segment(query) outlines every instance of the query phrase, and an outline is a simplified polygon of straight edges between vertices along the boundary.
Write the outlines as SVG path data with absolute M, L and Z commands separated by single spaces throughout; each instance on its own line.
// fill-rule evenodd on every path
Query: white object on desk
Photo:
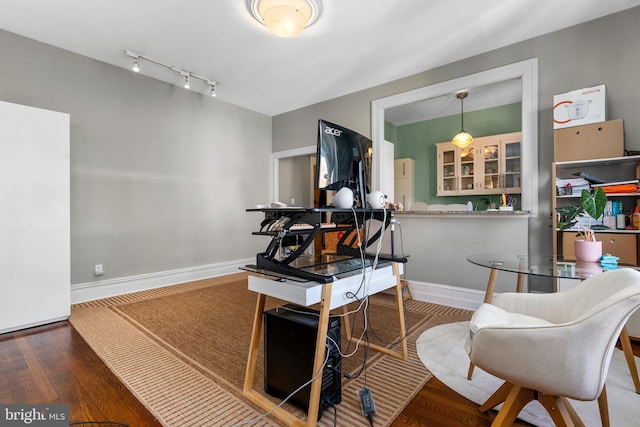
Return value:
M 385 197 L 383 193 L 379 191 L 374 191 L 368 194 L 367 194 L 366 198 L 367 202 L 371 208 L 376 209 L 380 209 L 384 207 L 385 205 Z
M 347 209 L 353 207 L 354 198 L 353 191 L 347 187 L 343 187 L 333 196 L 332 200 L 335 207 L 340 208 Z
M 316 282 L 302 282 L 294 280 L 283 279 L 277 280 L 273 278 L 249 275 L 248 282 L 248 289 L 255 292 L 304 306 L 309 306 L 321 302 L 323 284 Z M 330 309 L 334 309 L 355 301 L 355 298 L 347 296 L 347 294 L 356 293 L 362 285 L 362 274 L 356 271 L 355 274 L 335 280 L 332 284 L 332 289 Z M 396 285 L 397 279 L 390 264 L 373 270 L 368 266 L 365 273 L 367 275 L 365 283 L 368 288 L 365 296 L 362 289 L 357 295 L 358 298 L 380 292 Z

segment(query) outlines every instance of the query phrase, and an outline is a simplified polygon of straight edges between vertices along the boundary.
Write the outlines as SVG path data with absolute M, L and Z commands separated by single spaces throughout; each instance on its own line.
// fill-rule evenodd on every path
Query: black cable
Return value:
M 365 344 L 364 349 L 363 362 L 359 370 L 356 374 L 352 375 L 341 370 L 342 358 L 341 358 L 339 363 L 334 367 L 331 368 L 343 376 L 348 379 L 357 379 L 362 374 L 366 367 L 366 363 L 369 353 L 369 346 Z M 360 308 L 356 312 L 352 313 L 354 314 L 351 325 L 351 331 L 355 331 L 355 324 L 357 320 L 357 315 L 361 308 L 363 311 L 365 306 L 359 298 L 355 295 L 348 293 L 347 296 L 353 298 L 357 301 Z M 340 353 L 349 353 L 352 344 L 354 340 L 354 336 L 352 334 L 345 350 Z M 364 319 L 367 317 L 363 313 L 363 325 L 365 342 L 368 344 L 368 336 L 366 332 L 366 324 Z
M 325 397 L 324 399 L 323 397 L 323 402 L 324 402 L 326 406 L 332 408 L 334 412 L 334 419 L 333 423 L 334 427 L 337 427 L 337 417 L 338 419 L 337 412 L 337 408 L 335 404 L 329 399 Z
M 373 427 L 374 426 L 373 421 L 373 414 L 369 413 L 370 414 L 366 414 L 368 415 L 366 416 L 369 421 L 371 427 Z
M 408 335 L 410 328 L 410 323 L 408 314 L 405 307 L 403 305 L 403 313 L 405 320 L 405 334 L 401 337 L 396 340 L 392 341 L 387 341 L 380 337 L 375 331 L 371 323 L 370 319 L 367 320 L 368 324 L 368 329 L 370 329 L 374 337 L 386 345 L 396 345 L 400 343 L 405 340 Z

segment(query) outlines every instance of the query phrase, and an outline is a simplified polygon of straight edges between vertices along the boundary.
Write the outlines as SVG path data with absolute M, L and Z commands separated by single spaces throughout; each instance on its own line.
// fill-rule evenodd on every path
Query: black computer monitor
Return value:
M 371 187 L 372 140 L 356 132 L 342 126 L 320 119 L 318 123 L 317 157 L 316 188 L 322 190 L 338 190 L 343 187 L 347 187 L 353 190 L 356 200 L 361 206 L 365 206 L 366 194 Z

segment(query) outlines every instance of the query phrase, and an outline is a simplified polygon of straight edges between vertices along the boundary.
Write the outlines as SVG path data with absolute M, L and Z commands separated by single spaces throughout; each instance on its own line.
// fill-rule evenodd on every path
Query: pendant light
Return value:
M 466 92 L 460 92 L 455 95 L 461 102 L 461 131 L 453 138 L 452 143 L 460 148 L 465 148 L 473 142 L 473 138 L 471 135 L 464 131 L 464 123 L 463 100 L 467 97 L 468 93 Z

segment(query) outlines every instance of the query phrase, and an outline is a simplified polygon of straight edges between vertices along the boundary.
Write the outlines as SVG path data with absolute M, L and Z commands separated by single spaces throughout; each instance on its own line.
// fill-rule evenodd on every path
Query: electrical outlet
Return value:
M 94 270 L 94 275 L 98 276 L 106 274 L 105 273 L 105 272 L 103 264 L 96 264 Z

